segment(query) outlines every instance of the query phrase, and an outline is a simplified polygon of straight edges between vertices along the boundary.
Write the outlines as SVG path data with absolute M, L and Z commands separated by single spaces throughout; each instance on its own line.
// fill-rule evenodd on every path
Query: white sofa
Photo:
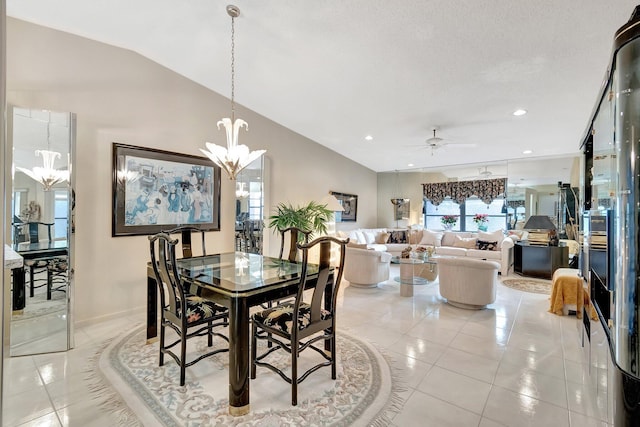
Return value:
M 345 255 L 344 277 L 352 286 L 361 287 L 374 287 L 379 283 L 389 279 L 390 269 L 390 262 L 392 255 L 386 252 L 351 247 L 347 247 Z
M 513 252 L 514 240 L 510 237 L 505 237 L 501 229 L 491 232 L 464 232 L 421 230 L 403 230 L 378 228 L 376 229 L 360 229 L 347 232 L 339 231 L 339 237 L 349 237 L 352 246 L 390 253 L 394 256 L 400 256 L 402 251 L 410 246 L 414 249 L 421 247 L 432 247 L 436 255 L 444 255 L 494 261 L 500 263 L 500 273 L 504 276 L 508 275 L 510 270 L 513 266 Z
M 439 288 L 441 296 L 447 299 L 448 303 L 457 307 L 469 309 L 481 309 L 494 302 L 496 298 L 497 282 L 497 276 L 500 265 L 495 262 L 488 262 L 470 258 L 453 258 L 443 257 L 437 259 L 439 279 Z

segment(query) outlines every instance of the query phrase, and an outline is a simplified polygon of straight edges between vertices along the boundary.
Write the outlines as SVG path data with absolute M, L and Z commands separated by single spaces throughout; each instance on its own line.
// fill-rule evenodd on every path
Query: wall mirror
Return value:
M 557 227 L 558 233 L 561 238 L 575 239 L 578 228 L 579 208 L 579 197 L 580 157 L 576 155 L 541 159 L 509 160 L 508 168 L 507 210 L 511 229 L 521 229 L 531 215 L 542 215 L 549 216 Z
M 72 113 L 12 107 L 8 110 L 8 141 L 13 146 L 12 165 L 12 189 L 7 222 L 7 240 L 5 244 L 22 257 L 24 267 L 11 269 L 11 314 L 9 331 L 10 356 L 18 356 L 67 350 L 73 346 L 72 323 L 73 234 L 72 229 L 74 204 L 72 186 L 72 169 L 75 147 L 75 117 Z
M 235 244 L 236 250 L 245 252 L 262 254 L 264 241 L 264 225 L 263 221 L 264 207 L 264 158 L 261 157 L 253 162 L 239 173 L 236 180 L 236 199 Z
M 472 198 L 467 200 L 465 207 L 465 230 L 474 230 L 478 227 L 473 222 L 473 213 L 487 213 L 489 222 L 488 229 L 521 229 L 531 215 L 545 215 L 550 217 L 557 225 L 560 236 L 565 237 L 567 225 L 577 227 L 578 209 L 579 205 L 576 201 L 579 196 L 578 191 L 580 175 L 580 156 L 567 156 L 503 161 L 461 166 L 454 166 L 434 171 L 442 175 L 441 181 L 462 181 L 507 178 L 507 197 L 495 199 L 489 207 L 480 200 Z M 440 219 L 441 215 L 462 215 L 461 208 L 452 200 L 445 200 L 436 208 L 426 200 L 424 210 L 427 228 L 441 228 Z M 454 229 L 460 229 L 461 225 L 459 221 Z

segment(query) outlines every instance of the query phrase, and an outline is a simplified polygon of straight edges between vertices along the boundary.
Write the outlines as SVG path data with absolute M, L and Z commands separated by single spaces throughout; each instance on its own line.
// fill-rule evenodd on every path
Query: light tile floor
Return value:
M 605 422 L 595 419 L 595 403 L 586 384 L 589 380 L 582 372 L 582 357 L 575 316 L 558 316 L 548 313 L 548 296 L 521 292 L 499 285 L 497 301 L 483 311 L 462 310 L 443 303 L 436 283 L 416 287 L 414 297 L 400 297 L 398 283 L 390 280 L 371 289 L 342 286 L 339 302 L 339 327 L 370 341 L 393 360 L 400 373 L 399 380 L 407 388 L 401 395 L 405 404 L 392 418 L 394 427 L 419 426 L 491 427 L 504 426 L 577 426 L 584 427 L 607 426 Z M 4 413 L 3 426 L 115 426 L 119 422 L 111 415 L 98 411 L 85 380 L 86 359 L 93 354 L 103 341 L 131 329 L 131 324 L 144 324 L 144 314 L 136 315 L 75 330 L 76 348 L 69 352 L 12 358 L 5 364 Z M 397 266 L 392 266 L 391 277 L 398 276 Z

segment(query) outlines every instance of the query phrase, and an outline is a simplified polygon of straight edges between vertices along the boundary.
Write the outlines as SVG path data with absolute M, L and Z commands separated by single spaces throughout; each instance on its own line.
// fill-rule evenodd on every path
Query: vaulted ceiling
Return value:
M 242 14 L 236 21 L 236 98 L 237 102 L 377 172 L 431 168 L 530 157 L 559 157 L 577 153 L 609 62 L 614 33 L 630 16 L 636 4 L 630 0 L 534 1 L 358 0 L 295 1 L 291 0 L 236 0 Z M 7 0 L 7 15 L 132 50 L 224 95 L 230 96 L 230 53 L 231 19 L 226 12 L 227 2 L 208 0 L 60 0 Z M 446 145 L 433 150 L 424 141 L 433 135 L 434 126 Z M 513 116 L 516 109 L 528 110 L 524 116 Z

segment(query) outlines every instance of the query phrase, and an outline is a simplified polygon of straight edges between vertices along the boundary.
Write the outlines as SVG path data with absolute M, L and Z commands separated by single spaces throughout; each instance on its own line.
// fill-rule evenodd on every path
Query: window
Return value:
M 442 229 L 443 227 L 441 220 L 442 216 L 447 215 L 452 215 L 461 216 L 461 211 L 460 206 L 449 198 L 446 198 L 439 206 L 435 206 L 428 200 L 424 201 L 426 209 L 425 208 L 424 225 L 426 229 Z M 460 220 L 452 227 L 452 230 L 461 230 L 460 226 L 461 226 Z
M 67 239 L 68 217 L 68 190 L 55 190 L 54 197 L 54 240 L 63 240 Z
M 483 201 L 476 197 L 468 197 L 463 205 L 459 205 L 447 197 L 437 208 L 429 200 L 425 200 L 424 227 L 428 229 L 444 229 L 441 220 L 442 216 L 447 215 L 456 215 L 460 217 L 457 222 L 452 228 L 452 230 L 461 231 L 477 231 L 478 227 L 473 221 L 475 214 L 488 214 L 487 229 L 490 231 L 500 229 L 506 229 L 506 223 L 507 213 L 503 211 L 504 203 L 504 199 L 494 199 L 491 204 L 487 206 Z

